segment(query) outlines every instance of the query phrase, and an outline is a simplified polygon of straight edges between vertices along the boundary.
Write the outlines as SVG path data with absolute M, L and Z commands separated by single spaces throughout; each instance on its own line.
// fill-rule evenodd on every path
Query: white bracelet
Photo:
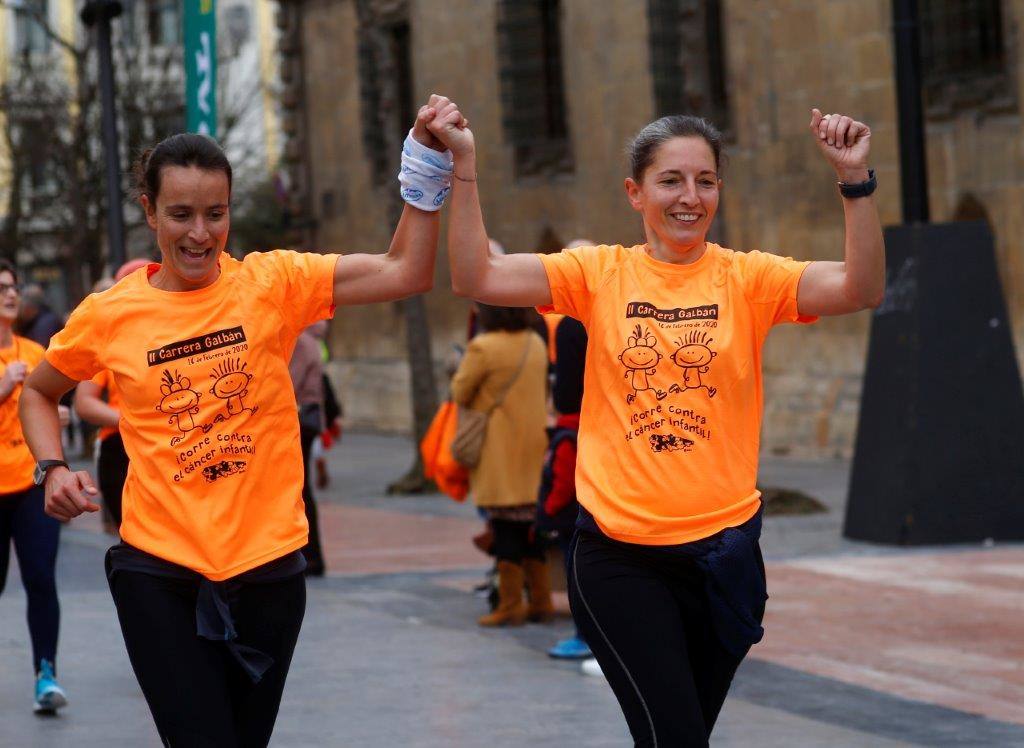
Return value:
M 451 189 L 451 180 L 453 172 L 453 157 L 451 151 L 439 152 L 421 144 L 413 137 L 411 129 L 403 144 L 400 171 L 398 175 L 401 196 L 404 201 L 417 208 L 426 211 L 437 211 L 442 207 Z

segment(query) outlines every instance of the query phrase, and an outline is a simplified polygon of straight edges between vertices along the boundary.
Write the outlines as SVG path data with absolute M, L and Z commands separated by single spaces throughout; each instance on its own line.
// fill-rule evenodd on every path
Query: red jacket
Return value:
M 573 441 L 567 439 L 560 442 L 551 458 L 552 472 L 552 483 L 551 488 L 544 502 L 544 512 L 549 516 L 554 516 L 560 511 L 576 500 L 575 475 L 577 448 Z M 570 429 L 578 431 L 580 414 L 567 414 L 559 416 L 555 425 L 555 429 Z

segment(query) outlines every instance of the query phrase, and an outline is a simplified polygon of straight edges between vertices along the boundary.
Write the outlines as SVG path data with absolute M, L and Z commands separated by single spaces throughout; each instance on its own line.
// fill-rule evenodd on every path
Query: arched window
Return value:
M 561 43 L 561 10 L 559 0 L 499 0 L 497 6 L 497 29 L 500 83 L 505 133 L 514 150 L 516 175 L 521 176 L 533 174 L 572 171 L 573 158 L 568 129 L 563 77 Z
M 964 193 L 960 198 L 958 202 L 952 218 L 953 221 L 982 221 L 986 223 L 991 230 L 992 226 L 989 214 L 985 206 L 976 196 L 971 193 Z

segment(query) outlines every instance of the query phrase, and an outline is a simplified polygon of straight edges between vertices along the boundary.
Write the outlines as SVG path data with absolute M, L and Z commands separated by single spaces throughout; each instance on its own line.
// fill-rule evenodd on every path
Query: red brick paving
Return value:
M 753 656 L 804 671 L 918 701 L 923 701 L 1024 725 L 1024 547 L 964 553 L 908 554 L 865 557 L 836 557 L 769 564 L 769 600 L 765 639 L 751 651 Z
M 319 514 L 326 566 L 330 575 L 438 571 L 488 566 L 489 560 L 471 544 L 471 537 L 482 529 L 482 521 L 472 519 L 412 514 L 394 511 L 324 503 L 319 505 Z

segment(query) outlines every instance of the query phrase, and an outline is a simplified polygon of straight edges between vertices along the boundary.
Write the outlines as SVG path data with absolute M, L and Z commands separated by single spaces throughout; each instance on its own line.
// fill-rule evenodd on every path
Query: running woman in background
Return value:
M 0 259 L 0 593 L 5 586 L 12 540 L 27 598 L 27 617 L 32 646 L 32 661 L 36 676 L 34 706 L 36 713 L 52 713 L 67 704 L 67 696 L 56 680 L 56 658 L 60 613 L 55 581 L 55 569 L 60 529 L 59 521 L 45 515 L 43 488 L 34 481 L 34 461 L 25 440 L 18 417 L 18 405 L 25 378 L 43 359 L 43 348 L 32 340 L 13 334 L 12 329 L 19 311 L 20 297 L 17 273 L 13 265 Z M 61 405 L 60 422 L 66 424 L 66 410 Z
M 739 252 L 706 241 L 722 189 L 720 133 L 708 121 L 692 116 L 668 116 L 643 127 L 629 149 L 631 175 L 624 181 L 629 204 L 642 216 L 647 242 L 641 245 L 584 247 L 549 255 L 489 255 L 477 188 L 474 138 L 456 105 L 441 96 L 431 102 L 439 113 L 428 127 L 454 154 L 454 183 L 447 238 L 455 293 L 492 305 L 531 305 L 579 318 L 589 335 L 578 445 L 576 492 L 582 508 L 571 558 L 570 599 L 575 619 L 613 688 L 637 746 L 706 746 L 738 664 L 761 635 L 766 589 L 760 549 L 761 504 L 756 482 L 762 396 L 761 349 L 770 327 L 783 322 L 811 323 L 821 315 L 842 315 L 879 305 L 884 291 L 884 245 L 873 193 L 876 179 L 868 167 L 870 129 L 849 117 L 812 111 L 809 129 L 821 155 L 836 170 L 845 216 L 844 262 L 802 262 L 759 251 Z

